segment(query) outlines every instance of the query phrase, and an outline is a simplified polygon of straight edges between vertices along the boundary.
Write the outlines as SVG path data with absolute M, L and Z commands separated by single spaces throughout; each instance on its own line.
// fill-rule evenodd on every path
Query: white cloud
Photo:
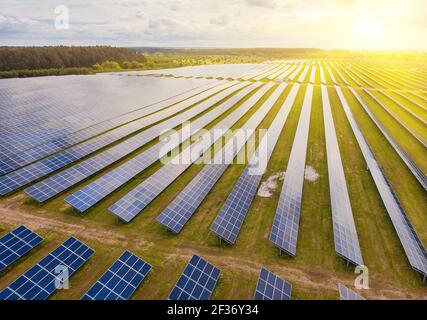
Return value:
M 161 46 L 231 46 L 254 47 L 258 46 L 293 47 L 297 46 L 308 47 L 342 48 L 355 46 L 352 33 L 359 16 L 368 12 L 370 19 L 381 21 L 386 31 L 382 41 L 385 48 L 396 45 L 395 35 L 399 35 L 400 45 L 404 48 L 426 48 L 427 44 L 424 40 L 427 24 L 424 14 L 427 9 L 427 3 L 422 0 L 403 1 L 395 0 L 360 1 L 356 0 L 240 0 L 233 1 L 225 0 L 94 0 L 87 2 L 80 0 L 61 0 L 61 3 L 69 7 L 71 29 L 67 31 L 54 30 L 53 22 L 55 18 L 54 9 L 58 4 L 57 0 L 46 0 L 42 2 L 34 0 L 1 0 L 0 5 L 0 36 L 3 45 L 87 44 L 138 45 Z

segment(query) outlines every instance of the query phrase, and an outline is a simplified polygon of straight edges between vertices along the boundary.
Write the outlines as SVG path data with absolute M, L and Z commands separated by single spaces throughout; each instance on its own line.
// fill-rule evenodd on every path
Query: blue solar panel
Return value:
M 364 300 L 366 299 L 359 295 L 357 293 L 350 289 L 340 283 L 339 286 L 340 301 L 341 300 Z
M 160 169 L 142 183 L 112 205 L 109 209 L 116 217 L 125 222 L 129 222 L 133 219 L 150 203 L 189 167 L 194 162 L 214 144 L 221 137 L 214 132 L 220 128 L 222 132 L 226 132 L 255 105 L 256 99 L 249 99 L 241 105 L 229 115 L 218 123 L 201 137 L 199 141 L 193 144 L 185 149 L 167 164 Z M 231 107 L 230 108 L 254 89 L 253 85 L 241 91 L 234 97 L 223 103 Z M 257 88 L 259 84 L 255 84 Z
M 337 92 L 343 108 L 366 162 L 373 179 L 390 218 L 396 231 L 408 259 L 413 269 L 420 273 L 425 279 L 427 276 L 427 255 L 424 246 L 416 232 L 405 211 L 382 170 L 368 144 L 340 88 L 336 87 Z
M 213 292 L 220 275 L 220 270 L 202 258 L 201 258 L 195 254 L 185 268 L 182 274 L 174 287 L 168 296 L 168 300 L 209 300 Z
M 288 163 L 284 180 L 270 236 L 270 241 L 281 249 L 290 254 L 295 255 L 297 242 L 302 199 L 305 168 L 306 153 L 309 129 L 313 89 L 313 85 L 307 85 L 307 88 L 299 122 Z
M 43 202 L 56 195 L 100 170 L 108 166 L 140 148 L 150 141 L 158 137 L 164 130 L 168 130 L 188 120 L 209 108 L 229 94 L 248 84 L 240 83 L 206 100 L 197 106 L 159 123 L 144 131 L 106 150 L 29 188 L 28 193 L 39 202 Z M 0 195 L 5 195 L 64 167 L 115 141 L 108 133 L 96 138 L 34 163 L 0 178 Z M 205 92 L 174 106 L 162 112 L 158 113 L 141 120 L 146 125 L 164 120 L 165 115 L 171 116 L 206 97 L 210 94 Z M 220 86 L 215 88 L 215 92 L 224 88 Z
M 178 106 L 172 110 L 180 110 L 197 99 L 203 99 L 208 95 L 213 93 L 223 88 L 221 84 L 196 97 L 191 97 L 207 89 L 206 85 L 185 93 L 123 115 L 113 119 L 108 120 L 85 129 L 70 134 L 64 137 L 43 144 L 16 154 L 1 161 L 0 164 L 0 175 L 2 175 L 45 157 L 100 134 L 106 132 L 90 141 L 83 143 L 77 150 L 82 153 L 80 157 L 84 156 L 120 139 L 157 121 L 157 116 L 145 116 L 161 111 L 166 119 L 171 112 L 162 109 L 164 109 L 178 103 Z M 81 151 L 83 145 L 86 147 Z
M 9 266 L 31 250 L 44 240 L 38 235 L 24 226 L 21 226 L 16 229 L 0 238 L 0 271 L 4 270 L 5 268 Z
M 62 276 L 66 274 L 60 272 L 66 270 L 70 278 L 91 256 L 95 252 L 93 250 L 72 236 L 38 263 L 26 272 L 6 288 L 0 292 L 0 300 L 45 300 L 58 289 L 58 284 L 61 286 Z
M 228 166 L 244 146 L 246 141 L 250 137 L 246 135 L 244 139 L 233 139 L 229 140 L 222 150 L 217 153 L 211 164 L 206 165 L 199 173 L 161 214 L 156 219 L 167 228 L 175 233 L 179 233 L 185 224 L 191 217 L 212 188 L 228 167 Z M 268 99 L 240 129 L 245 130 L 255 130 L 273 106 L 275 101 L 274 96 L 277 95 L 273 93 L 273 99 Z M 272 85 L 272 84 L 264 87 L 254 95 L 255 99 L 261 98 Z M 282 92 L 283 86 L 280 86 L 276 89 L 279 94 Z
M 360 104 L 388 141 L 393 147 L 396 152 L 401 158 L 410 170 L 414 176 L 427 192 L 427 177 L 422 170 L 411 158 L 401 147 L 393 137 L 370 109 L 359 95 L 353 88 L 349 88 L 352 93 Z
M 268 270 L 264 268 L 261 268 L 254 296 L 254 300 L 290 300 L 291 298 L 292 285 Z
M 194 86 L 194 81 L 163 79 L 155 79 L 120 77 L 113 77 L 106 75 L 98 75 L 94 77 L 64 77 L 60 79 L 44 78 L 30 79 L 17 85 L 12 81 L 3 86 L 11 90 L 3 90 L 0 94 L 0 106 L 3 110 L 0 124 L 0 155 L 13 158 L 16 154 L 36 147 L 38 151 L 42 151 L 41 145 L 45 144 L 48 151 L 58 139 L 61 143 L 76 132 L 88 129 L 90 133 L 98 124 L 136 111 L 136 106 L 143 105 L 147 106 L 167 97 L 187 91 L 189 86 Z M 120 88 L 126 88 L 126 90 L 108 90 L 115 87 Z M 207 82 L 200 81 L 201 85 Z M 31 151 L 28 155 L 34 155 Z M 142 89 L 144 94 L 140 95 Z
M 297 83 L 291 90 L 282 106 L 265 135 L 260 142 L 260 146 L 266 145 L 268 153 L 266 157 L 259 157 L 260 147 L 259 147 L 234 186 L 226 201 L 210 228 L 210 230 L 220 238 L 231 244 L 234 244 L 248 212 L 262 178 L 262 174 L 267 165 L 294 102 L 300 86 Z M 261 174 L 257 174 L 259 171 Z
M 129 251 L 125 251 L 121 256 L 107 271 L 88 291 L 82 298 L 82 300 L 128 300 L 140 285 L 151 269 L 151 266 Z
M 181 142 L 186 140 L 201 129 L 220 116 L 233 106 L 229 103 L 224 103 L 205 114 L 192 122 L 190 128 L 185 127 L 177 133 L 180 137 L 179 141 L 171 141 L 165 140 L 158 143 L 154 146 L 135 157 L 106 174 L 65 199 L 65 201 L 71 205 L 80 212 L 84 212 L 107 196 L 134 177 L 163 156 L 162 150 L 167 145 L 169 150 L 179 146 Z M 235 100 L 238 96 L 229 99 L 229 101 Z M 259 86 L 259 83 L 254 86 Z

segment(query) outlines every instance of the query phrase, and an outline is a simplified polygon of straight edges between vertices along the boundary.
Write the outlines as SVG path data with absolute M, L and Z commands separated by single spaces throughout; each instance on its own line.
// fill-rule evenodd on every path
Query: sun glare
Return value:
M 383 27 L 381 23 L 377 21 L 374 21 L 362 20 L 357 22 L 354 28 L 356 35 L 362 38 L 368 38 L 370 39 L 377 38 L 382 35 L 382 31 Z

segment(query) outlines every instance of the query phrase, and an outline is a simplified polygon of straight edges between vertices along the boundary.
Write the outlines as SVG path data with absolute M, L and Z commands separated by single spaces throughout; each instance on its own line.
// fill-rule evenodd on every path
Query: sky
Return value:
M 149 0 L 0 0 L 0 46 L 79 45 L 150 46 L 175 47 L 274 47 L 340 49 L 398 50 L 427 50 L 427 0 Z

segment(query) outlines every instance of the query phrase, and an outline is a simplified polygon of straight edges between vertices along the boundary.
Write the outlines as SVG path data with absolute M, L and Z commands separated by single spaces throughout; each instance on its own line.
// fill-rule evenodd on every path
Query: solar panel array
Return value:
M 120 77 L 112 77 L 104 75 L 99 75 L 95 77 L 86 77 L 72 76 L 55 79 L 55 86 L 52 90 L 52 78 L 23 80 L 16 85 L 17 80 L 10 80 L 3 82 L 3 89 L 0 94 L 0 106 L 3 110 L 0 128 L 3 132 L 0 136 L 0 155 L 6 157 L 13 156 L 18 153 L 61 138 L 114 118 L 137 109 L 135 106 L 148 105 L 188 90 L 190 86 L 195 87 L 210 81 L 202 80 L 197 83 L 192 80 L 151 79 Z M 127 89 L 115 91 L 106 89 L 111 87 L 123 87 Z M 146 90 L 145 95 L 140 95 L 140 90 Z M 150 90 L 154 88 L 159 90 Z
M 204 94 L 208 93 L 212 93 L 222 88 L 223 83 L 219 82 L 220 87 L 208 90 L 214 84 L 208 84 L 190 91 L 154 104 L 103 122 L 102 122 L 60 138 L 47 142 L 4 159 L 0 162 L 0 174 L 2 175 L 45 157 L 88 139 L 105 132 L 105 134 L 90 141 L 92 145 L 95 141 L 104 146 L 116 141 L 137 130 L 149 125 L 150 121 L 154 123 L 159 117 L 146 118 L 142 120 L 135 120 L 137 119 L 159 111 L 187 99 L 199 94 L 206 90 Z M 160 119 L 167 117 L 167 113 L 163 112 Z M 194 98 L 189 100 L 194 102 Z M 89 150 L 85 153 L 93 152 Z M 101 147 L 97 145 L 98 149 Z M 180 110 L 175 108 L 174 110 Z
M 224 103 L 192 122 L 188 130 L 184 128 L 177 132 L 181 138 L 174 142 L 166 140 L 162 141 L 101 177 L 65 199 L 65 201 L 71 205 L 77 210 L 81 212 L 85 211 L 94 205 L 141 172 L 156 161 L 160 159 L 164 154 L 164 150 L 166 145 L 171 149 L 179 146 L 180 142 L 184 141 L 221 115 L 232 107 L 232 102 L 235 101 L 251 88 L 255 88 L 262 84 L 258 83 L 252 86 L 241 93 L 229 99 L 229 103 Z M 262 87 L 261 91 L 266 90 Z
M 332 114 L 327 88 L 322 85 L 321 88 L 323 109 L 325 133 L 327 157 L 330 195 L 331 199 L 335 252 L 351 263 L 357 265 L 363 265 L 363 260 L 361 252 L 357 233 L 355 225 L 342 162 Z
M 150 141 L 158 137 L 165 130 L 169 130 L 178 125 L 203 112 L 207 109 L 212 106 L 211 103 L 215 103 L 221 100 L 229 94 L 247 84 L 241 83 L 232 88 L 225 90 L 217 95 L 195 107 L 156 125 L 107 150 L 77 164 L 26 189 L 26 193 L 39 202 L 43 202 L 58 194 L 77 183 L 82 181 L 87 178 L 140 148 Z M 28 168 L 27 176 L 32 180 L 40 172 L 31 170 L 34 165 L 24 168 Z M 43 176 L 47 170 L 49 172 L 55 169 L 55 164 L 47 167 L 42 164 L 41 169 Z M 11 183 L 10 179 L 5 182 Z M 13 183 L 21 182 L 15 180 Z M 1 184 L 3 177 L 0 177 Z M 10 173 L 15 174 L 16 172 Z
M 305 162 L 308 138 L 313 91 L 313 85 L 307 85 L 307 87 L 299 121 L 292 148 L 277 208 L 270 236 L 270 241 L 288 254 L 295 255 L 296 251 L 303 190 L 303 186 L 305 170 Z
M 300 86 L 296 83 L 292 88 L 287 97 L 265 135 L 260 142 L 260 146 L 266 146 L 268 154 L 264 157 L 259 157 L 259 153 L 262 148 L 258 148 L 231 191 L 218 215 L 209 229 L 220 238 L 233 245 L 236 240 L 256 193 L 264 171 L 267 166 L 268 162 L 285 123 L 292 106 L 294 102 Z
M 396 231 L 411 266 L 425 278 L 427 275 L 427 258 L 426 251 L 423 245 L 400 202 L 378 163 L 357 123 L 345 98 L 340 88 L 336 87 L 337 92 L 347 118 L 361 150 L 388 214 Z
M 202 112 L 213 104 L 224 98 L 226 94 L 236 90 L 244 84 L 239 84 L 220 93 L 191 109 L 179 114 L 175 117 L 164 121 L 132 137 L 101 153 L 78 164 L 78 166 L 72 167 L 34 186 L 30 191 L 38 201 L 42 202 L 64 190 L 69 186 L 72 181 L 69 176 L 80 181 L 83 177 L 87 177 L 87 172 L 99 167 L 102 169 L 107 165 L 134 151 L 153 139 L 159 136 L 160 132 L 174 127 Z M 4 195 L 41 178 L 66 166 L 104 147 L 120 138 L 113 133 L 100 136 L 30 165 L 0 178 L 0 195 Z M 152 120 L 142 119 L 140 123 L 152 124 L 162 120 L 166 116 L 170 116 L 208 96 L 208 93 L 204 93 L 196 98 L 191 98 L 164 111 L 149 117 Z M 79 172 L 75 173 L 76 168 L 81 170 L 83 174 Z M 58 183 L 62 187 L 56 191 Z M 220 86 L 214 90 L 225 89 Z
M 291 298 L 292 285 L 279 277 L 265 268 L 261 268 L 255 292 L 254 296 L 254 300 L 290 300 Z
M 54 250 L 37 264 L 31 268 L 2 291 L 0 293 L 0 300 L 45 300 L 59 288 L 63 283 L 63 278 L 66 274 L 62 272 L 66 269 L 70 278 L 92 255 L 94 251 L 76 238 L 71 237 Z
M 173 289 L 171 291 L 168 297 L 168 300 L 209 300 L 214 290 L 220 275 L 220 270 L 202 258 L 196 255 L 194 255 L 188 263 Z
M 162 212 L 157 218 L 157 221 L 174 233 L 179 233 L 200 205 L 209 192 L 228 167 L 236 155 L 240 152 L 249 136 L 246 134 L 245 139 L 229 140 L 223 149 L 216 154 L 211 164 L 206 165 L 196 176 Z M 279 85 L 272 94 L 255 113 L 240 129 L 245 130 L 256 129 L 262 120 L 272 108 L 277 98 L 281 93 L 285 87 L 284 85 Z M 272 85 L 266 85 L 264 91 L 258 90 L 258 97 L 252 96 L 256 99 L 261 98 Z
M 256 100 L 250 99 L 241 105 L 224 119 L 218 123 L 201 137 L 199 141 L 185 149 L 167 164 L 157 171 L 142 183 L 112 205 L 109 209 L 116 217 L 125 222 L 129 222 L 175 180 L 194 162 L 214 144 L 221 136 L 214 132 L 220 128 L 224 133 L 228 130 L 255 105 Z M 231 98 L 224 103 L 232 106 L 250 92 L 241 92 L 234 102 Z M 248 91 L 253 90 L 253 86 L 249 86 Z
M 359 295 L 357 293 L 345 286 L 340 283 L 339 286 L 340 301 L 341 300 L 364 300 L 366 299 Z
M 352 93 L 368 115 L 382 133 L 387 140 L 392 146 L 396 152 L 401 158 L 407 166 L 414 176 L 419 182 L 423 188 L 427 191 L 427 177 L 424 173 L 418 166 L 410 157 L 400 146 L 384 126 L 373 113 L 362 99 L 353 88 L 349 88 Z
M 9 266 L 31 250 L 42 242 L 44 240 L 40 236 L 24 226 L 21 226 L 16 229 L 6 234 L 0 238 L 0 271 L 4 270 L 5 268 Z
M 120 257 L 92 287 L 88 291 L 82 298 L 82 300 L 129 300 L 133 294 L 146 277 L 151 269 L 151 266 L 129 251 L 125 251 Z

